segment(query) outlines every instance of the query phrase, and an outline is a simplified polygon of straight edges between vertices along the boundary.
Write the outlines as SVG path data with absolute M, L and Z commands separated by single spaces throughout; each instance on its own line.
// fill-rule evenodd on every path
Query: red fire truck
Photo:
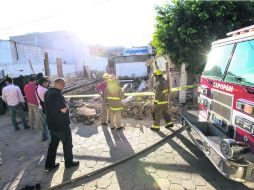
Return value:
M 186 128 L 191 138 L 196 145 L 209 159 L 217 169 L 220 172 L 225 176 L 233 180 L 242 182 L 247 181 L 254 181 L 254 25 L 231 32 L 227 34 L 230 37 L 219 40 L 212 43 L 211 53 L 209 53 L 207 63 L 201 77 L 199 89 L 199 111 L 185 111 L 181 113 L 180 121 Z

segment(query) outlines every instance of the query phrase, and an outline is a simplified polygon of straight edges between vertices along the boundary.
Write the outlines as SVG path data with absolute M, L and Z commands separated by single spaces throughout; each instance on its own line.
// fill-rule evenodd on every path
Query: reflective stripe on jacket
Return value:
M 170 93 L 170 87 L 168 81 L 162 77 L 156 82 L 155 89 L 155 103 L 160 104 L 167 104 L 168 102 L 168 93 Z
M 122 110 L 123 108 L 121 101 L 124 97 L 124 94 L 117 81 L 113 80 L 109 80 L 106 88 L 104 94 L 104 99 L 108 105 L 110 110 L 115 111 Z

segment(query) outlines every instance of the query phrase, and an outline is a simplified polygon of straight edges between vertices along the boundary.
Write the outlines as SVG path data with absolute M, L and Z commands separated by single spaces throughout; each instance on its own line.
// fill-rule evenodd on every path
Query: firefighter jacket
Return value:
M 104 99 L 105 101 L 108 105 L 110 110 L 114 111 L 118 111 L 123 109 L 122 103 L 121 100 L 124 99 L 124 94 L 117 81 L 115 80 L 108 80 L 107 86 L 104 92 Z
M 168 104 L 168 93 L 170 93 L 170 87 L 168 81 L 162 77 L 156 82 L 155 89 L 155 104 L 160 104 L 158 105 L 164 104 Z

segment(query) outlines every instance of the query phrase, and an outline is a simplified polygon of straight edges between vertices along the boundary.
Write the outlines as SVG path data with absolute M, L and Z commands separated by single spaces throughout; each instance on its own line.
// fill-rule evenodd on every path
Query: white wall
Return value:
M 167 60 L 163 57 L 161 56 L 157 58 L 157 65 L 161 71 L 166 71 L 166 64 Z
M 133 77 L 146 77 L 148 74 L 146 63 L 147 62 L 133 62 L 131 63 L 119 63 L 115 64 L 116 74 L 116 76 L 121 77 L 126 77 L 124 76 Z
M 0 65 L 11 64 L 12 62 L 12 58 L 10 45 L 9 41 L 0 41 Z
M 90 56 L 89 59 L 89 61 L 85 64 L 88 65 L 91 70 L 94 70 L 106 72 L 106 67 L 108 64 L 108 59 L 104 57 Z
M 76 69 L 75 63 L 69 64 L 64 64 L 64 55 L 63 51 L 35 46 L 18 43 L 11 41 L 0 41 L 0 70 L 4 69 L 5 74 L 9 74 L 14 77 L 22 75 L 28 75 L 33 73 L 32 68 L 36 74 L 40 72 L 45 73 L 44 66 L 44 56 L 45 52 L 48 52 L 49 60 L 50 75 L 57 75 L 56 58 L 62 58 L 63 62 L 63 69 L 64 75 L 66 74 L 75 73 Z M 31 61 L 32 69 L 29 63 L 29 59 Z
M 44 56 L 45 52 L 48 52 L 49 62 L 50 76 L 57 75 L 56 58 L 62 58 L 62 65 L 64 76 L 78 72 L 82 72 L 83 74 L 84 65 L 88 65 L 92 69 L 100 71 L 106 71 L 106 66 L 108 63 L 108 59 L 102 57 L 90 56 L 89 53 L 88 47 L 84 46 L 77 47 L 71 50 L 65 51 L 53 49 L 18 43 L 11 41 L 0 41 L 0 70 L 4 69 L 5 74 L 9 74 L 14 77 L 22 75 L 28 75 L 33 73 L 30 64 L 29 65 L 29 59 L 35 73 L 36 74 L 40 72 L 45 73 L 44 66 Z
M 32 73 L 33 73 L 31 68 L 29 64 L 11 64 L 1 65 L 0 63 L 0 70 L 4 70 L 6 76 L 8 74 L 12 76 L 13 77 L 17 77 L 21 75 L 28 75 Z M 63 64 L 62 66 L 64 75 L 69 74 L 75 73 L 75 65 L 71 64 Z M 40 64 L 33 65 L 33 68 L 36 74 L 40 72 L 44 73 L 44 64 Z M 50 76 L 54 75 L 57 76 L 57 68 L 56 64 L 51 64 L 49 65 L 50 69 Z
M 56 63 L 56 58 L 61 58 L 63 61 L 63 51 L 53 49 L 34 46 L 24 44 L 16 43 L 16 49 L 15 47 L 15 43 L 13 42 L 11 42 L 12 54 L 13 60 L 13 64 L 29 64 L 29 59 L 33 65 L 42 64 L 44 64 L 44 56 L 45 52 L 48 52 L 49 60 L 50 63 Z

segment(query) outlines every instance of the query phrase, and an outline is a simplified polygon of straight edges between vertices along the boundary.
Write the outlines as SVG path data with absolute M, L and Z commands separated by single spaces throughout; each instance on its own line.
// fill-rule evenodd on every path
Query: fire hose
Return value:
M 91 172 L 84 175 L 82 175 L 73 179 L 65 181 L 57 185 L 53 186 L 49 188 L 50 190 L 57 189 L 66 185 L 68 185 L 76 182 L 82 179 L 85 179 L 93 176 L 114 167 L 127 161 L 141 155 L 158 146 L 169 139 L 170 138 L 172 138 L 179 134 L 186 129 L 183 126 L 172 133 L 162 139 L 154 144 L 138 152 L 124 158 L 120 159 L 120 160 L 113 163 L 109 165 L 99 169 Z

